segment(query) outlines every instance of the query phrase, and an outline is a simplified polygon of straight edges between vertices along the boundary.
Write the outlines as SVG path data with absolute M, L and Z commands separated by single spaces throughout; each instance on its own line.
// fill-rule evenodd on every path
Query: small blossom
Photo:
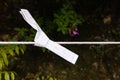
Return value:
M 77 27 L 70 29 L 70 36 L 74 36 L 79 35 L 79 32 Z

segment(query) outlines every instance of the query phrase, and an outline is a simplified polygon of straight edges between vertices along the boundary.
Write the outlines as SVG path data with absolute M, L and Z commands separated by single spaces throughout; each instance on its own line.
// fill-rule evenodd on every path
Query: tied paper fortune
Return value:
M 53 52 L 64 59 L 73 64 L 75 64 L 78 58 L 78 55 L 73 52 L 62 46 L 56 42 L 53 41 L 48 38 L 46 34 L 45 34 L 37 23 L 31 15 L 29 11 L 26 9 L 22 9 L 21 8 L 20 13 L 23 17 L 23 19 L 37 31 L 34 41 L 35 41 L 35 44 L 33 45 L 46 48 L 51 51 Z

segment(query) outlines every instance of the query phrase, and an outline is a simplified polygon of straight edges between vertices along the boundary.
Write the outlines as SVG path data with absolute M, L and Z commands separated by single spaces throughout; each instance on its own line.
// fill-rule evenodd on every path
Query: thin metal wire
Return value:
M 0 42 L 0 44 L 30 44 L 28 45 L 32 44 L 35 44 L 35 42 L 8 42 L 2 41 L 4 42 Z
M 120 42 L 111 42 L 113 41 L 109 42 L 92 42 L 94 41 L 90 42 L 91 41 L 85 42 L 60 42 L 60 41 L 56 43 L 61 44 L 70 44 L 68 45 L 73 44 L 73 45 L 76 44 L 74 45 L 79 44 L 77 45 L 84 44 L 88 45 L 91 44 L 107 44 L 105 45 L 110 44 L 120 44 Z M 35 44 L 35 42 L 7 42 L 4 41 L 0 42 L 0 44 L 24 44 L 28 45 Z
M 57 42 L 60 44 L 79 44 L 77 45 L 82 44 L 87 44 L 85 45 L 94 44 L 107 44 L 105 45 L 110 44 L 120 44 L 120 42 L 91 42 L 87 41 L 89 42 Z

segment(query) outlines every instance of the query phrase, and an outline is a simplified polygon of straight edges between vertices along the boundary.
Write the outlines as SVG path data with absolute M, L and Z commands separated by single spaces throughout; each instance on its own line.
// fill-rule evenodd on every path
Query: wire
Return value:
M 71 45 L 72 43 L 74 45 L 79 44 L 77 45 L 84 44 L 88 45 L 91 44 L 107 44 L 105 45 L 112 44 L 120 44 L 120 42 L 111 42 L 113 41 L 109 42 L 95 42 L 91 41 L 93 42 L 87 41 L 89 42 L 56 42 L 59 44 L 67 44 Z M 35 42 L 7 42 L 4 41 L 0 42 L 0 44 L 24 44 L 28 45 L 35 44 Z

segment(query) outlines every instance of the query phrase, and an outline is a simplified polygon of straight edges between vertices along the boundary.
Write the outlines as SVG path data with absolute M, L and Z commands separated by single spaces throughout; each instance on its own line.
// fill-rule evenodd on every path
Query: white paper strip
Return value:
M 78 57 L 78 55 L 65 48 L 57 43 L 50 40 L 49 41 L 46 47 L 46 48 L 52 51 L 58 55 L 59 53 L 59 57 L 60 56 L 70 62 L 74 64 L 75 64 L 76 61 Z
M 20 12 L 26 22 L 32 26 L 36 31 L 37 29 L 37 32 L 34 40 L 35 42 L 35 46 L 44 47 L 50 50 L 58 55 L 64 59 L 72 63 L 73 64 L 75 64 L 78 58 L 78 55 L 67 49 L 63 47 L 57 43 L 49 39 L 47 36 L 42 30 L 34 19 L 31 15 L 28 10 L 24 9 L 20 9 L 22 10 Z

